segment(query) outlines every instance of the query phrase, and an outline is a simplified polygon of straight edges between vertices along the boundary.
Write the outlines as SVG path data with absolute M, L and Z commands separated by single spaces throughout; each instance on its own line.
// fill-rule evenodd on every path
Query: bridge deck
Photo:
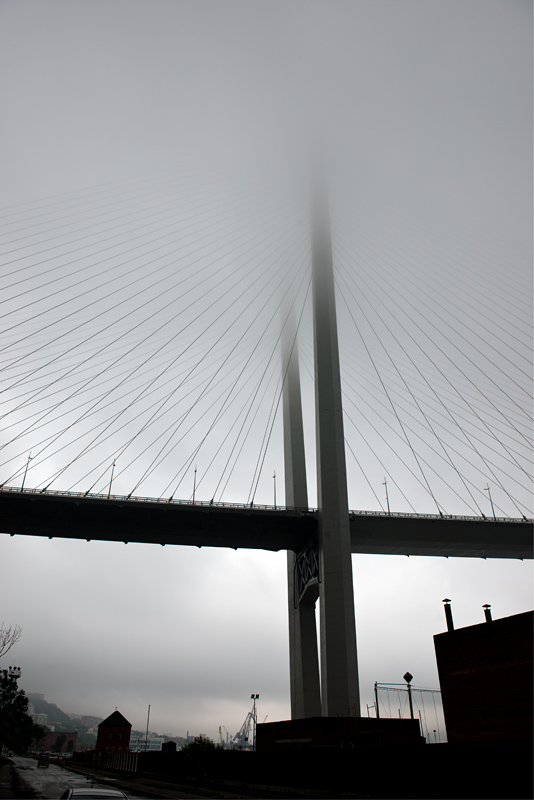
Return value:
M 0 491 L 0 532 L 7 534 L 178 545 L 300 551 L 317 529 L 317 511 L 307 510 L 176 502 L 144 498 L 125 498 L 12 489 L 4 489 Z M 385 514 L 370 512 L 351 512 L 351 548 L 353 553 L 436 556 L 531 559 L 533 555 L 533 521 L 517 519 L 487 519 L 475 517 L 442 517 L 430 515 Z

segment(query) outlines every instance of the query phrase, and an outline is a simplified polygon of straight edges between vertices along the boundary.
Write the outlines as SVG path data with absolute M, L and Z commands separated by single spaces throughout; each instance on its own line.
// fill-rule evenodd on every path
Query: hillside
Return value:
M 38 714 L 42 713 L 47 715 L 47 725 L 54 725 L 56 730 L 61 729 L 67 731 L 72 730 L 72 722 L 69 716 L 65 713 L 55 704 L 45 701 L 42 694 L 34 693 L 26 693 L 27 698 L 34 708 L 34 712 Z

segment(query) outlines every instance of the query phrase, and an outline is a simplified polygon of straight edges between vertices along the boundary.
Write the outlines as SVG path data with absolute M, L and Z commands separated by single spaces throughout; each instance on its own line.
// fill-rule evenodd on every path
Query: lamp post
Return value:
M 489 484 L 485 487 L 485 491 L 488 491 L 489 498 L 492 510 L 492 512 L 494 520 L 496 520 L 495 510 L 492 498 Z
M 403 675 L 403 679 L 407 682 L 408 698 L 409 698 L 410 714 L 412 720 L 414 719 L 413 706 L 411 692 L 411 688 L 410 684 L 413 678 L 413 676 L 408 672 Z
M 256 700 L 259 699 L 259 694 L 251 694 L 251 699 L 253 699 L 253 751 L 257 750 L 256 749 L 256 735 L 257 717 Z
M 20 491 L 22 492 L 24 490 L 24 486 L 28 469 L 30 461 L 33 457 L 31 455 L 31 451 L 30 453 L 27 462 L 23 477 L 23 478 Z
M 114 460 L 112 465 L 110 481 L 108 493 L 108 499 L 110 499 L 111 494 L 112 484 L 115 466 L 116 464 L 115 460 Z
M 385 476 L 383 483 L 385 487 L 385 491 L 387 507 L 387 512 L 389 516 L 390 514 L 390 507 L 388 494 L 387 485 L 387 480 Z

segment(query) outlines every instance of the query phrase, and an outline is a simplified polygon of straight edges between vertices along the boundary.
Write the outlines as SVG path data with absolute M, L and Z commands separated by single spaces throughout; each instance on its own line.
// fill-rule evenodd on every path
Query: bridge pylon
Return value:
M 318 526 L 321 660 L 322 716 L 344 716 L 360 712 L 351 549 L 341 385 L 332 252 L 329 213 L 324 184 L 316 186 L 312 199 L 312 267 L 315 369 L 315 403 L 316 425 Z
M 288 549 L 287 554 L 291 713 L 292 719 L 321 716 L 321 701 L 315 606 L 318 595 L 317 575 L 311 575 L 311 581 L 303 583 L 301 568 L 304 556 Z M 308 509 L 308 501 L 298 351 L 293 308 L 284 310 L 286 318 L 282 339 L 282 366 L 284 378 L 283 392 L 285 499 L 286 506 Z
M 288 553 L 290 660 L 292 719 L 317 715 L 319 707 L 317 684 L 319 679 L 315 619 L 315 602 L 320 597 L 320 699 L 321 716 L 346 716 L 360 712 L 350 531 L 335 293 L 329 214 L 324 185 L 317 183 L 312 198 L 312 269 L 314 337 L 318 531 L 317 540 L 311 540 L 299 554 Z M 284 375 L 284 442 L 286 485 L 286 505 L 307 507 L 307 496 L 298 359 L 293 325 L 285 337 L 283 363 Z

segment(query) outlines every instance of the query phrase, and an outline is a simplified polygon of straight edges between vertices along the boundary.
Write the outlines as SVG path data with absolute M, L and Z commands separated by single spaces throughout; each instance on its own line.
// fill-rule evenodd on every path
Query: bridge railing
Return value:
M 254 509 L 286 512 L 296 511 L 307 514 L 317 514 L 317 508 L 286 506 L 279 505 L 231 503 L 218 501 L 188 500 L 169 498 L 158 498 L 141 496 L 105 494 L 82 492 L 70 492 L 58 490 L 25 488 L 6 486 L 0 486 L 0 492 L 21 493 L 31 495 L 42 495 L 73 498 L 101 499 L 125 502 L 138 502 L 192 506 L 244 509 Z M 395 512 L 368 510 L 349 510 L 349 515 L 353 518 L 360 516 L 367 516 L 442 520 L 459 520 L 489 522 L 500 522 L 533 523 L 534 520 L 523 518 L 477 516 Z

